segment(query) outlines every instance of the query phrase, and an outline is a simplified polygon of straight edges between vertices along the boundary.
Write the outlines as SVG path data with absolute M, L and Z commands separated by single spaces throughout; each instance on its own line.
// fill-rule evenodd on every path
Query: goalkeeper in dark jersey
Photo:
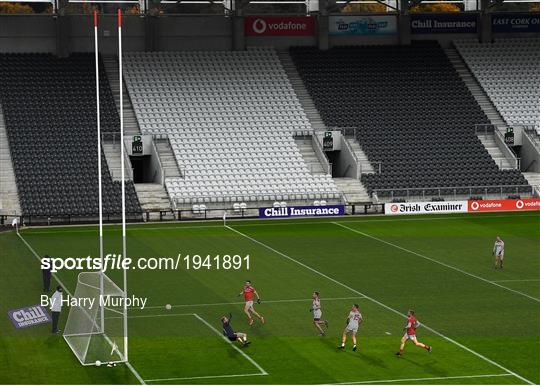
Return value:
M 222 323 L 223 335 L 225 336 L 232 342 L 238 341 L 242 346 L 248 346 L 251 342 L 247 340 L 247 334 L 240 332 L 234 332 L 234 331 L 230 323 L 233 314 L 229 313 L 229 316 L 222 316 L 220 319 Z

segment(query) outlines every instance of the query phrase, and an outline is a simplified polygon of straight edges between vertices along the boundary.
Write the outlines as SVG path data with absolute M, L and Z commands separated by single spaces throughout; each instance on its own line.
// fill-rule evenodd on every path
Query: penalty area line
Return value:
M 368 300 L 404 318 L 407 317 L 403 313 L 347 285 L 315 269 L 310 266 L 299 261 L 284 253 L 279 251 L 272 247 L 225 224 L 225 227 L 239 235 L 293 262 L 320 276 L 353 292 L 364 297 Z M 535 383 L 512 371 L 498 363 L 445 335 L 424 324 L 422 324 L 425 328 L 438 336 L 489 363 L 531 385 Z
M 187 304 L 171 305 L 171 308 L 192 307 L 198 307 L 230 305 L 244 305 L 246 302 L 223 302 L 221 303 L 211 303 L 191 304 Z M 312 301 L 311 297 L 310 299 L 292 299 L 270 300 L 266 300 L 262 301 L 263 304 L 272 303 L 286 303 L 303 302 L 307 302 Z M 327 301 L 348 300 L 362 298 L 364 298 L 360 296 L 353 297 L 344 297 L 326 298 L 321 299 Z M 150 306 L 144 308 L 146 309 L 160 309 L 165 308 L 164 304 L 159 306 Z
M 234 349 L 238 352 L 260 371 L 260 375 L 268 375 L 268 372 L 261 367 L 256 361 L 249 356 L 226 337 L 206 320 L 197 314 L 192 315 L 204 324 L 213 331 L 225 341 Z
M 344 385 L 367 384 L 384 383 L 407 382 L 424 381 L 439 380 L 462 379 L 483 378 L 502 377 L 513 376 L 513 374 L 507 373 L 501 374 L 491 374 L 477 375 L 455 376 L 437 377 L 415 378 L 399 379 L 381 380 L 358 381 L 337 383 L 337 385 Z
M 226 378 L 247 377 L 264 376 L 269 374 L 255 373 L 253 374 L 238 374 L 224 375 L 206 376 L 184 377 L 163 378 L 157 379 L 150 379 L 144 380 L 147 382 L 164 382 L 168 381 L 191 380 L 203 379 Z

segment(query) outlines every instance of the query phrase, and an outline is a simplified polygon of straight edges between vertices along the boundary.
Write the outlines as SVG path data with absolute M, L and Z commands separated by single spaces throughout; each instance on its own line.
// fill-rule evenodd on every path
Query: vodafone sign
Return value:
M 489 200 L 469 201 L 468 210 L 470 212 L 502 211 L 510 211 L 533 210 L 540 210 L 540 199 L 532 198 L 526 199 L 517 199 Z
M 315 36 L 315 22 L 313 17 L 305 16 L 247 16 L 245 19 L 245 36 Z

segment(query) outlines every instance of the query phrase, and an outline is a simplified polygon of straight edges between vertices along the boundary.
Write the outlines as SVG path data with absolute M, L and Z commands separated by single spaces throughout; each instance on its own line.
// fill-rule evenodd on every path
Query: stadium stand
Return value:
M 287 200 L 339 199 L 337 188 L 329 175 L 311 173 L 294 141 L 294 135 L 310 135 L 312 130 L 274 49 L 255 49 L 241 52 L 185 52 L 125 53 L 125 79 L 142 133 L 163 137 L 168 137 L 181 170 L 182 177 L 166 178 L 166 185 L 171 198 L 179 204 Z
M 389 194 L 389 189 L 393 189 L 393 195 L 406 194 L 406 188 L 434 188 L 513 185 L 527 185 L 526 181 L 518 170 L 500 170 L 475 134 L 474 124 L 490 123 L 461 80 L 439 44 L 432 42 L 416 42 L 409 46 L 338 47 L 323 51 L 305 47 L 291 48 L 291 55 L 326 125 L 342 127 L 357 127 L 357 139 L 370 160 L 382 161 L 382 173 L 362 175 L 362 180 L 369 192 L 377 191 L 379 197 Z M 465 194 L 468 190 L 463 189 L 457 191 Z M 429 194 L 435 194 L 437 190 L 433 189 Z
M 494 42 L 489 44 L 480 44 L 476 39 L 456 40 L 454 44 L 461 54 L 465 61 L 508 124 L 518 124 L 533 125 L 539 133 L 540 130 L 540 38 L 533 38 L 529 39 L 498 39 Z
M 62 59 L 48 54 L 1 54 L 0 59 L 0 102 L 3 109 L 22 212 L 24 216 L 67 216 L 94 217 L 98 212 L 96 111 L 95 104 L 95 80 L 93 55 L 77 54 Z M 101 126 L 103 132 L 117 132 L 119 128 L 119 119 L 104 71 L 101 75 Z M 120 214 L 120 182 L 112 180 L 102 150 L 104 215 Z M 126 182 L 126 211 L 135 216 L 140 216 L 141 210 L 132 183 Z

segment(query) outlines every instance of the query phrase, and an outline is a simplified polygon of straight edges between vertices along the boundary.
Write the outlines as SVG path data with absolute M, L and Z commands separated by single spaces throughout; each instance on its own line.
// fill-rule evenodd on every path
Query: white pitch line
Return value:
M 129 369 L 132 373 L 143 386 L 145 383 L 143 379 L 140 375 L 130 363 L 131 362 L 125 361 L 127 362 L 124 362 Z M 17 236 L 21 239 L 26 246 L 33 254 L 38 260 L 40 262 L 41 262 L 41 258 L 32 247 L 23 237 L 19 232 L 17 232 Z M 60 279 L 57 275 L 56 273 L 52 273 L 52 275 L 55 279 L 62 287 L 70 297 L 73 297 L 68 288 Z
M 409 382 L 422 381 L 438 380 L 461 379 L 484 378 L 498 377 L 513 376 L 513 374 L 506 373 L 504 374 L 490 374 L 480 375 L 458 376 L 437 377 L 419 378 L 398 379 L 386 380 L 381 380 L 359 381 L 338 383 L 336 384 L 340 385 L 368 384 L 379 383 Z
M 147 318 L 162 317 L 166 317 L 187 316 L 195 316 L 195 314 L 193 313 L 170 313 L 166 314 L 160 314 L 140 315 L 132 315 L 128 316 L 128 319 L 141 318 Z M 114 316 L 110 316 L 112 317 L 107 317 L 104 319 L 119 319 L 123 317 Z
M 171 305 L 171 308 L 190 307 L 214 306 L 231 305 L 244 305 L 246 302 L 224 302 L 222 303 L 211 303 L 191 304 L 187 304 Z M 311 297 L 310 299 L 293 299 L 271 300 L 266 300 L 262 301 L 263 304 L 270 303 L 278 303 L 301 302 L 307 302 L 312 301 Z M 347 297 L 325 298 L 320 299 L 323 301 L 327 301 L 346 300 L 362 298 L 362 297 L 357 296 L 355 297 Z M 159 306 L 150 306 L 144 308 L 146 309 L 158 309 L 165 308 L 164 304 Z
M 238 234 L 291 261 L 315 273 L 320 276 L 325 278 L 351 291 L 352 292 L 362 296 L 374 303 L 404 318 L 407 317 L 399 311 L 353 288 L 319 271 L 293 258 L 288 255 L 277 250 L 272 247 L 241 232 L 227 225 L 225 227 Z M 423 327 L 451 343 L 465 350 L 491 364 L 529 384 L 534 385 L 533 382 L 477 352 L 462 344 L 422 323 Z
M 377 241 L 414 255 L 445 267 L 461 273 L 484 282 L 498 287 L 517 294 L 535 301 L 540 303 L 540 299 L 539 299 L 527 294 L 502 285 L 495 282 L 476 275 L 456 267 L 419 253 L 403 247 L 385 240 L 358 230 L 347 226 L 337 222 L 333 222 L 335 225 L 366 237 Z
M 540 279 L 509 279 L 505 280 L 494 280 L 493 282 L 497 283 L 500 282 L 533 282 L 540 281 Z
M 227 338 L 223 336 L 221 332 L 217 330 L 214 326 L 209 323 L 203 318 L 196 314 L 193 314 L 194 316 L 208 327 L 224 340 L 229 344 L 238 352 L 252 364 L 259 370 L 261 375 L 268 375 L 268 373 L 254 360 Z
M 498 218 L 535 217 L 537 216 L 533 214 L 529 215 L 519 215 L 469 216 L 428 217 L 410 218 L 400 218 L 398 215 L 390 219 L 386 218 L 382 218 L 384 215 L 373 214 L 368 216 L 374 219 L 350 220 L 345 220 L 346 223 L 365 223 L 388 222 L 427 221 L 460 220 L 460 219 L 475 220 Z M 247 222 L 254 221 L 261 221 L 257 218 L 253 219 L 228 219 L 236 227 L 269 226 L 306 225 L 332 224 L 331 219 L 337 219 L 338 217 L 332 216 L 326 221 L 309 221 L 285 222 L 280 219 L 267 219 L 260 223 L 236 224 L 233 223 L 243 221 Z M 43 231 L 32 231 L 31 234 L 48 234 L 97 232 L 93 229 L 69 229 L 74 228 L 86 227 L 89 225 L 53 225 L 45 227 L 39 226 L 31 226 L 25 227 L 29 230 L 40 229 L 46 229 Z M 127 225 L 127 231 L 154 230 L 212 228 L 222 228 L 224 225 L 204 225 L 192 226 L 186 225 L 153 227 L 150 223 L 145 226 L 139 226 L 137 224 Z M 192 220 L 181 222 L 173 222 L 176 224 L 201 223 L 216 222 L 222 220 Z M 107 227 L 117 226 L 120 224 L 103 224 Z M 353 218 L 360 218 L 360 215 L 354 215 Z M 55 228 L 65 228 L 58 230 L 50 230 Z M 339 219 L 345 219 L 342 215 Z
M 169 381 L 190 380 L 203 379 L 226 378 L 246 377 L 263 376 L 268 374 L 257 373 L 253 373 L 255 374 L 237 374 L 225 375 L 207 376 L 185 377 L 162 378 L 160 379 L 150 379 L 144 380 L 147 382 L 164 382 Z

